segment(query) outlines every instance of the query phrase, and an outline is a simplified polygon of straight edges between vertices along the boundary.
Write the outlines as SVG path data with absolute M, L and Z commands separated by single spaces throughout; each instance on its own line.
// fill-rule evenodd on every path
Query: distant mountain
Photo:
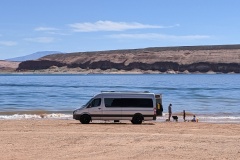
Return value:
M 38 59 L 47 55 L 56 54 L 62 53 L 58 51 L 41 51 L 39 52 L 38 52 L 28 55 L 14 58 L 6 59 L 8 61 L 16 61 L 20 62 L 30 60 L 34 60 Z

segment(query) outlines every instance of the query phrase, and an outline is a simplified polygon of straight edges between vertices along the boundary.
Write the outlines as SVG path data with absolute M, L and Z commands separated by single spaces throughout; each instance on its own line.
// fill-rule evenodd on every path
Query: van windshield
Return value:
M 93 100 L 93 98 L 92 98 L 83 106 L 86 107 L 84 106 L 89 106 L 89 105 Z

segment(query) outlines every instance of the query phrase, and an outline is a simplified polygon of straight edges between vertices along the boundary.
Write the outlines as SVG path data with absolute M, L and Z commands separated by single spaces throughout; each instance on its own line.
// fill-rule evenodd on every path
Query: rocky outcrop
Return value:
M 90 52 L 85 52 L 62 54 L 58 54 L 46 56 L 36 61 L 26 61 L 19 64 L 18 70 L 33 70 L 46 69 L 52 66 L 60 67 L 65 66 L 69 68 L 94 69 L 98 69 L 105 70 L 112 69 L 129 71 L 131 70 L 138 69 L 144 71 L 149 71 L 149 70 L 162 72 L 166 72 L 170 70 L 178 72 L 202 72 L 204 73 L 209 71 L 225 73 L 233 72 L 236 73 L 240 73 L 240 45 L 220 45 L 216 46 L 196 46 L 170 47 L 148 48 L 143 49 L 121 50 L 106 51 Z
M 47 69 L 53 66 L 61 67 L 66 65 L 66 64 L 55 61 L 45 60 L 36 60 L 34 61 L 27 61 L 20 63 L 17 69 L 18 70 L 24 71 L 25 70 L 34 70 Z

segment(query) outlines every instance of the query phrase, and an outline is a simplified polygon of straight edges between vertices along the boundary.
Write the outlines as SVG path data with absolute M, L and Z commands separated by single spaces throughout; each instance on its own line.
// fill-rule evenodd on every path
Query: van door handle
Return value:
M 100 110 L 102 108 L 97 108 Z

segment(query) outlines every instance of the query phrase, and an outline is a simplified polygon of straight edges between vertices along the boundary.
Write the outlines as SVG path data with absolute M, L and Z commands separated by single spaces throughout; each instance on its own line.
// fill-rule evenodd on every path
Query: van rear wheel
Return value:
M 91 119 L 89 115 L 82 115 L 80 118 L 80 122 L 83 124 L 89 124 L 89 123 Z
M 138 114 L 134 115 L 134 116 L 131 121 L 133 124 L 142 124 L 143 119 L 142 115 Z

